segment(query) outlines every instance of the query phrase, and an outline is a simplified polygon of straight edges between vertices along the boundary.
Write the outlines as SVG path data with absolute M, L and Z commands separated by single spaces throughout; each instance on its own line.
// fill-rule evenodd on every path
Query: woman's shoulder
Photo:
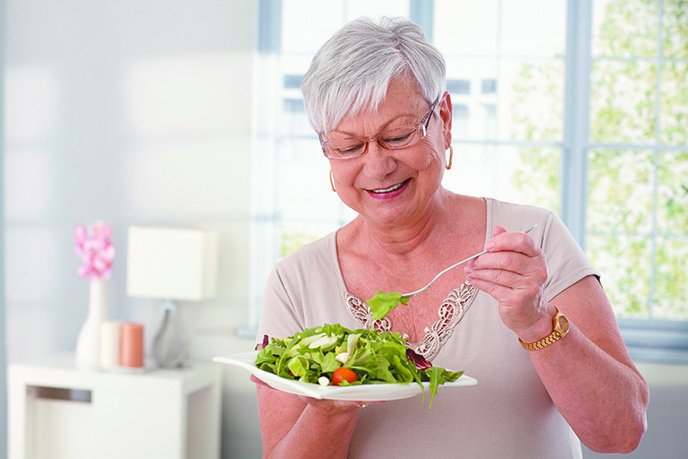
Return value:
M 520 216 L 541 215 L 548 215 L 553 212 L 549 209 L 535 205 L 504 201 L 493 198 L 485 198 L 488 204 L 488 208 L 492 208 L 493 214 L 497 214 L 512 218 L 516 218 Z
M 522 231 L 535 224 L 542 228 L 547 225 L 554 215 L 551 210 L 537 206 L 503 201 L 492 198 L 486 198 L 487 208 L 488 227 L 492 228 L 497 225 L 501 226 L 511 231 Z

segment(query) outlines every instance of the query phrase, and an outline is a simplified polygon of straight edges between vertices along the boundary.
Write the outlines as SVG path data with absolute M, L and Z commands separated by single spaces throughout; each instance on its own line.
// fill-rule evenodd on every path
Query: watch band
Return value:
M 569 330 L 568 321 L 564 315 L 556 307 L 556 313 L 552 320 L 553 325 L 553 329 L 551 333 L 542 339 L 529 343 L 523 342 L 519 337 L 519 342 L 523 348 L 529 351 L 534 351 L 542 349 L 554 343 L 567 334 Z M 559 324 L 562 318 L 566 325 L 563 329 Z

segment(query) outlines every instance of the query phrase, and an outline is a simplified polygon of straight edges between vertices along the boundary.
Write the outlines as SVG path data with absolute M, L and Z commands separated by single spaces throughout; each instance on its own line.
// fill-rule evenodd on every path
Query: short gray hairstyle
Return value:
M 306 74 L 301 87 L 310 123 L 319 135 L 332 131 L 345 116 L 353 116 L 364 111 L 375 110 L 384 99 L 390 80 L 408 73 L 416 79 L 421 93 L 430 104 L 444 92 L 446 84 L 446 72 L 444 59 L 437 49 L 427 42 L 422 29 L 412 22 L 403 18 L 382 17 L 379 24 L 368 18 L 360 18 L 348 23 L 332 36 L 316 53 Z

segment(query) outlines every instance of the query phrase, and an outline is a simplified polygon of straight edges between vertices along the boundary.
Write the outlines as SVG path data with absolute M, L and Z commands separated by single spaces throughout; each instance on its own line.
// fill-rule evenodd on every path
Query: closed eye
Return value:
M 333 145 L 334 148 L 344 155 L 355 153 L 359 151 L 363 148 L 364 144 L 353 144 L 355 145 L 341 146 L 335 146 Z
M 383 138 L 382 140 L 385 144 L 392 145 L 402 144 L 408 142 L 414 134 L 413 130 L 407 131 L 390 133 Z

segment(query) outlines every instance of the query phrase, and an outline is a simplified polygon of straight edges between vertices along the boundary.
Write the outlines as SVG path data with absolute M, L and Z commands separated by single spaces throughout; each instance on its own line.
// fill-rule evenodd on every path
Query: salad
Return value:
M 347 386 L 363 384 L 383 384 L 416 383 L 423 387 L 422 382 L 429 382 L 430 394 L 430 407 L 440 384 L 456 381 L 463 373 L 432 366 L 430 362 L 405 346 L 406 340 L 396 332 L 381 332 L 365 329 L 350 330 L 339 324 L 326 324 L 322 326 L 306 329 L 287 338 L 264 338 L 262 347 L 257 355 L 255 363 L 257 368 L 286 378 L 314 384 Z

